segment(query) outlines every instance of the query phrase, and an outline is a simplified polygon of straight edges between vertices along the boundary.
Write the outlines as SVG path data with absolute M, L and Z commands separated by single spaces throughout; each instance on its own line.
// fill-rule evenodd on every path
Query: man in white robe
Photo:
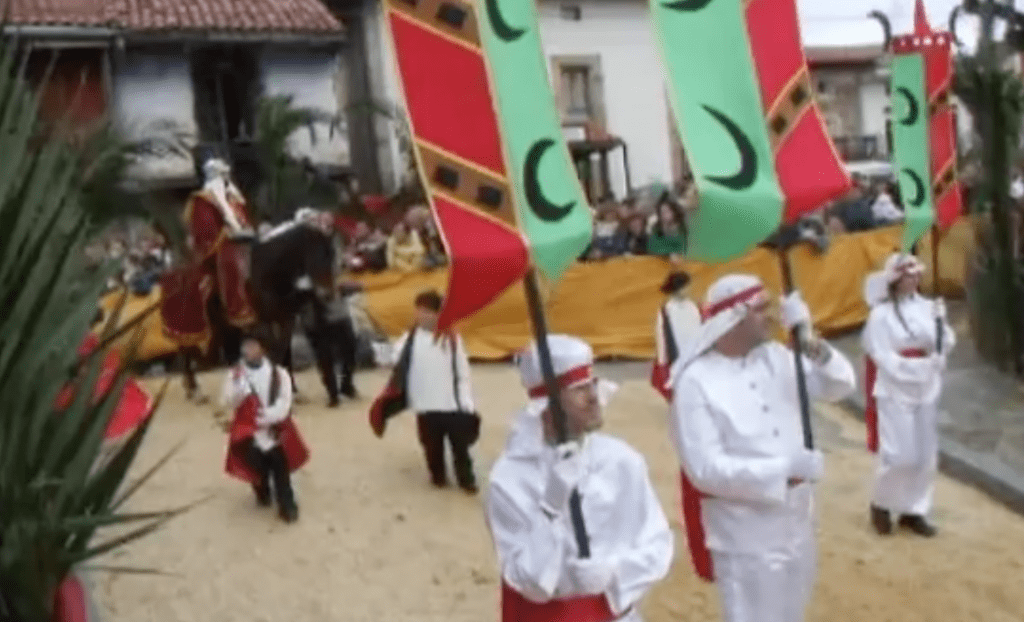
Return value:
M 790 348 L 770 339 L 769 298 L 761 282 L 754 276 L 732 275 L 721 278 L 708 291 L 701 330 L 673 371 L 674 418 L 682 468 L 702 496 L 702 521 L 726 622 L 802 622 L 812 589 L 816 570 L 816 547 L 814 529 L 813 483 L 822 479 L 824 469 L 822 453 L 804 448 L 794 356 Z M 834 401 L 855 390 L 855 373 L 845 356 L 805 331 L 807 384 L 810 397 Z M 796 292 L 782 300 L 782 319 L 785 326 L 810 326 L 810 312 Z
M 640 622 L 639 601 L 670 570 L 674 538 L 651 484 L 644 457 L 622 441 L 597 431 L 602 423 L 601 409 L 615 387 L 592 376 L 592 348 L 577 338 L 554 334 L 547 338 L 562 405 L 567 417 L 568 442 L 556 445 L 553 419 L 535 345 L 519 358 L 519 369 L 531 401 L 517 417 L 505 450 L 491 472 L 485 515 L 494 539 L 502 578 L 502 622 Z M 570 497 L 578 493 L 589 542 L 590 556 L 581 558 L 570 515 Z
M 946 321 L 945 306 L 941 298 L 934 301 L 920 295 L 918 288 L 923 266 L 913 255 L 892 254 L 882 270 L 869 276 L 865 282 L 865 298 L 872 309 L 861 337 L 867 359 L 865 416 L 868 432 L 868 449 L 878 454 L 875 483 L 870 513 L 873 526 L 881 536 L 892 533 L 892 516 L 897 514 L 899 525 L 925 537 L 936 536 L 936 528 L 927 521 L 932 507 L 939 444 L 938 405 L 947 357 L 955 342 L 955 334 Z

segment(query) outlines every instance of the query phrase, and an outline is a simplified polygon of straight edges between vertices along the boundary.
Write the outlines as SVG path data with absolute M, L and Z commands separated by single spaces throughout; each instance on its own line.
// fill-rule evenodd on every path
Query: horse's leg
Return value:
M 190 347 L 182 349 L 183 359 L 183 371 L 186 390 L 186 396 L 187 400 L 199 405 L 208 403 L 211 399 L 203 391 L 197 380 L 196 373 L 196 365 L 199 354 L 195 348 Z
M 292 384 L 293 394 L 295 403 L 304 404 L 309 401 L 307 397 L 300 392 L 294 376 L 293 365 L 292 338 L 295 326 L 295 318 L 290 318 L 279 323 L 277 326 L 281 332 L 279 344 L 281 353 L 280 356 L 281 364 L 287 371 Z

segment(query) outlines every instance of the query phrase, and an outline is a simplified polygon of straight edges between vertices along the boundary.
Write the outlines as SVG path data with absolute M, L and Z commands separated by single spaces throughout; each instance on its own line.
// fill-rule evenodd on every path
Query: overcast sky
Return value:
M 797 0 L 801 21 L 802 36 L 805 46 L 834 45 L 882 44 L 882 31 L 878 22 L 865 16 L 873 10 L 879 10 L 888 15 L 892 25 L 894 35 L 911 32 L 913 27 L 914 0 Z M 950 13 L 955 6 L 960 4 L 960 0 L 925 0 L 926 11 L 932 27 L 937 30 L 946 30 Z M 976 17 L 962 15 L 958 20 L 957 33 L 962 42 L 972 48 L 977 34 Z

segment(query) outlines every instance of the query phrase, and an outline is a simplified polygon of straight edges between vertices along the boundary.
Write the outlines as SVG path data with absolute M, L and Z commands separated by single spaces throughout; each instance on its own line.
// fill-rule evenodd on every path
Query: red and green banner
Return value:
M 673 108 L 701 200 L 691 225 L 689 256 L 703 261 L 724 261 L 742 254 L 771 235 L 783 223 L 789 224 L 849 191 L 850 179 L 824 127 L 802 47 L 794 0 L 651 0 L 652 16 L 667 70 Z
M 440 331 L 483 308 L 525 275 L 529 265 L 528 245 L 520 232 L 511 175 L 506 162 L 494 95 L 490 87 L 475 5 L 458 0 L 408 2 L 404 0 L 384 0 L 384 6 L 415 145 L 418 168 L 450 258 L 449 283 L 438 327 Z
M 930 167 L 929 177 L 934 207 L 935 222 L 942 231 L 948 229 L 963 211 L 962 186 L 958 178 L 957 165 L 956 115 L 950 98 L 953 76 L 953 66 L 951 50 L 952 36 L 946 32 L 933 30 L 927 20 L 922 0 L 916 0 L 914 33 L 894 38 L 892 42 L 892 51 L 895 56 L 919 55 L 924 68 L 924 91 L 928 124 L 927 139 Z
M 892 160 L 894 173 L 899 185 L 905 215 L 902 248 L 907 252 L 934 223 L 934 210 L 930 179 L 930 162 L 928 150 L 928 118 L 925 106 L 925 67 L 922 57 L 917 54 L 896 55 L 891 62 L 891 104 L 893 149 Z

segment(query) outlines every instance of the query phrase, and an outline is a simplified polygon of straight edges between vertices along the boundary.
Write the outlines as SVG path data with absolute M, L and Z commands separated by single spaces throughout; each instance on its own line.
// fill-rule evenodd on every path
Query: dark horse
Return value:
M 262 338 L 271 359 L 292 371 L 291 339 L 298 311 L 314 296 L 326 299 L 334 288 L 334 275 L 335 255 L 332 233 L 309 223 L 295 221 L 277 227 L 264 238 L 250 245 L 250 273 L 248 289 L 257 318 L 255 330 Z M 215 295 L 207 309 L 213 334 L 210 352 L 216 354 L 222 344 L 228 364 L 237 360 L 241 331 L 226 322 L 219 301 Z M 201 354 L 196 347 L 183 347 L 178 350 L 183 358 L 184 382 L 188 399 L 196 399 L 198 387 L 194 364 Z

